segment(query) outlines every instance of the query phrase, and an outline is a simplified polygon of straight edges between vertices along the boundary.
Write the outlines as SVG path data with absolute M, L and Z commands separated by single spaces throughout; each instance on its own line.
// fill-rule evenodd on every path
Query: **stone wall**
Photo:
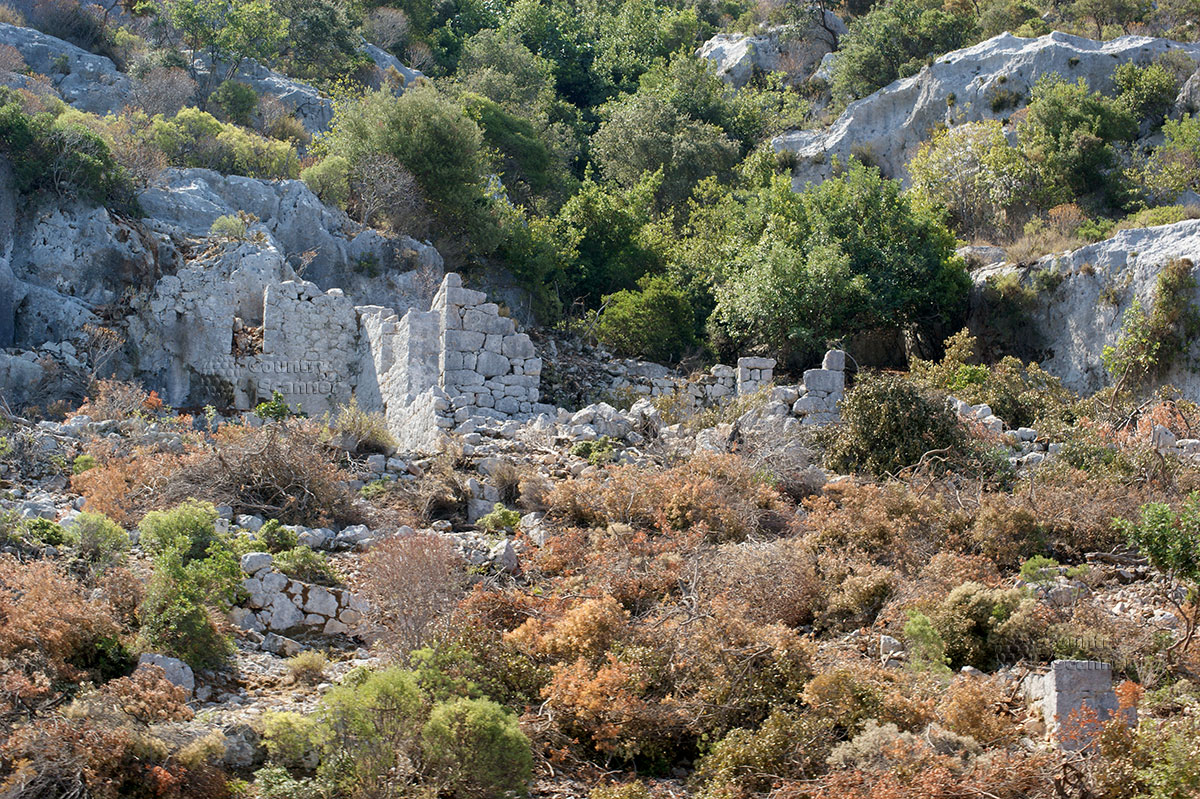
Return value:
M 1104 722 L 1120 711 L 1118 700 L 1112 686 L 1112 667 L 1108 664 L 1096 661 L 1054 660 L 1046 673 L 1028 675 L 1022 686 L 1026 698 L 1042 716 L 1048 731 L 1063 749 L 1074 751 L 1084 748 L 1098 731 L 1096 721 Z M 1133 723 L 1136 719 L 1132 714 L 1126 720 Z

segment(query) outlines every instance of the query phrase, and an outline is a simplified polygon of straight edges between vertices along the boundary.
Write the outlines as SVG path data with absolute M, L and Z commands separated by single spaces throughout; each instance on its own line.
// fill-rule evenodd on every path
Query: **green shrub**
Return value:
M 1200 493 L 1193 492 L 1177 511 L 1162 502 L 1147 503 L 1142 509 L 1138 521 L 1116 520 L 1116 524 L 1127 537 L 1130 544 L 1146 556 L 1154 566 L 1179 578 L 1194 582 L 1200 582 Z
M 208 102 L 218 110 L 226 121 L 243 126 L 248 126 L 252 123 L 254 113 L 258 103 L 258 96 L 254 89 L 248 85 L 234 80 L 225 80 L 209 98 Z
M 50 520 L 41 518 L 35 518 L 28 521 L 25 525 L 25 530 L 29 537 L 42 544 L 50 546 L 59 546 L 68 541 L 69 538 L 62 526 Z
M 294 681 L 314 684 L 320 681 L 329 663 L 328 657 L 324 652 L 317 650 L 307 650 L 287 659 L 287 666 Z
M 914 358 L 911 364 L 911 376 L 936 391 L 948 393 L 972 405 L 985 403 L 1011 428 L 1035 425 L 1042 420 L 1068 421 L 1075 398 L 1062 382 L 1033 363 L 1027 364 L 1012 356 L 1006 356 L 993 365 L 973 364 L 976 341 L 965 329 L 946 340 L 944 358 L 938 363 Z
M 1172 224 L 1182 221 L 1200 218 L 1200 207 L 1194 206 L 1171 205 L 1144 209 L 1126 217 L 1116 224 L 1115 230 L 1120 230 L 1152 227 Z
M 273 553 L 280 553 L 295 548 L 298 543 L 298 537 L 295 531 L 283 526 L 278 520 L 272 519 L 265 522 L 256 534 L 256 542 L 268 552 Z
M 910 611 L 903 629 L 903 635 L 906 642 L 910 665 L 918 669 L 929 669 L 940 673 L 949 674 L 948 661 L 945 649 L 945 643 L 928 616 L 922 613 Z
M 83 473 L 98 466 L 98 462 L 94 456 L 87 454 L 82 454 L 75 457 L 72 463 L 72 473 L 76 475 Z
M 1200 332 L 1200 309 L 1192 300 L 1197 284 L 1193 272 L 1193 263 L 1188 259 L 1173 259 L 1163 266 L 1158 275 L 1149 311 L 1144 309 L 1139 299 L 1135 297 L 1131 306 L 1123 315 L 1122 328 L 1116 344 L 1105 346 L 1101 356 L 1105 366 L 1115 383 L 1114 392 L 1139 388 L 1147 380 L 1168 370 L 1180 356 L 1186 353 L 1196 335 Z
M 492 532 L 496 532 L 513 529 L 520 523 L 521 515 L 519 511 L 507 509 L 502 503 L 495 503 L 494 510 L 480 518 L 477 523 L 480 528 Z
M 1139 121 L 1150 121 L 1156 129 L 1173 105 L 1179 90 L 1179 85 L 1174 75 L 1160 63 L 1141 66 L 1131 61 L 1117 66 L 1113 74 L 1113 79 L 1119 91 L 1117 102 Z
M 173 165 L 213 169 L 222 173 L 269 179 L 298 177 L 299 163 L 295 149 L 289 143 L 270 140 L 234 125 L 222 123 L 210 114 L 194 108 L 184 108 L 171 118 L 158 115 L 151 119 L 145 134 L 148 141 L 164 153 Z
M 345 210 L 350 196 L 350 162 L 346 157 L 339 155 L 332 155 L 300 171 L 300 177 L 324 204 Z
M 83 512 L 76 516 L 66 532 L 70 542 L 78 548 L 81 557 L 90 562 L 99 566 L 111 566 L 123 560 L 130 546 L 130 535 L 120 526 L 103 514 Z
M 328 586 L 340 585 L 342 581 L 341 576 L 334 565 L 330 561 L 325 553 L 315 551 L 306 546 L 297 546 L 274 555 L 274 565 L 278 570 L 296 580 Z
M 50 113 L 26 114 L 10 90 L 1 90 L 0 98 L 0 151 L 12 165 L 15 190 L 26 195 L 53 195 L 66 200 L 74 198 L 127 210 L 135 209 L 132 184 L 125 172 L 115 161 L 109 147 L 102 138 L 82 125 L 58 120 Z
M 146 514 L 139 526 L 140 535 L 139 542 L 144 549 L 157 557 L 171 550 L 177 551 L 185 564 L 205 557 L 212 545 L 218 540 L 215 528 L 218 513 L 211 503 L 190 499 L 168 511 L 153 511 Z
M 466 799 L 497 799 L 513 794 L 525 795 L 532 768 L 532 758 L 529 741 L 520 729 L 516 716 L 499 705 L 486 699 L 460 699 L 435 706 L 421 732 L 421 748 L 427 764 L 444 795 Z
M 1021 565 L 1020 572 L 1021 578 L 1027 582 L 1042 585 L 1053 583 L 1058 573 L 1059 562 L 1051 558 L 1039 555 L 1035 555 L 1025 560 Z
M 1160 202 L 1173 202 L 1185 191 L 1200 191 L 1200 115 L 1184 115 L 1182 119 L 1166 121 L 1163 126 L 1163 142 L 1153 150 L 1144 168 L 1134 172 L 1134 177 L 1145 185 L 1153 198 Z
M 664 276 L 639 280 L 639 289 L 635 291 L 625 290 L 603 297 L 602 302 L 604 308 L 599 317 L 595 335 L 600 341 L 619 355 L 644 358 L 657 362 L 674 362 L 697 345 L 694 314 L 687 294 L 674 287 Z
M 222 215 L 213 220 L 208 236 L 229 241 L 244 241 L 247 237 L 247 224 L 245 219 L 238 215 Z
M 311 779 L 297 779 L 284 767 L 272 765 L 262 768 L 254 773 L 254 785 L 255 795 L 261 799 L 323 799 L 327 794 Z
M 900 377 L 884 374 L 860 374 L 858 382 L 846 395 L 841 404 L 842 423 L 837 429 L 826 455 L 832 468 L 842 471 L 862 471 L 875 476 L 884 476 L 917 464 L 927 452 L 960 449 L 966 440 L 955 413 L 942 399 L 928 395 L 913 383 Z
M 929 615 L 935 630 L 945 644 L 945 655 L 949 666 L 956 670 L 967 664 L 990 672 L 1003 662 L 1014 662 L 1021 659 L 1037 660 L 1049 651 L 1045 625 L 1036 617 L 1036 602 L 1016 589 L 989 588 L 978 583 L 967 582 L 954 589 Z
M 185 562 L 177 548 L 168 549 L 155 558 L 153 574 L 144 599 L 138 610 L 140 644 L 145 650 L 160 652 L 182 659 L 194 668 L 213 668 L 222 665 L 233 651 L 232 641 L 222 632 L 215 621 L 216 614 L 227 611 L 236 600 L 243 575 L 238 560 L 231 551 L 218 545 L 211 547 L 209 557 Z
M 271 400 L 258 403 L 253 413 L 261 419 L 279 422 L 289 418 L 295 415 L 284 396 L 279 391 L 273 391 Z
M 318 726 L 317 736 L 322 754 L 319 776 L 336 786 L 345 795 L 354 796 L 361 788 L 392 784 L 411 784 L 413 758 L 417 753 L 421 728 L 424 718 L 424 700 L 412 673 L 398 668 L 390 668 L 377 672 L 361 671 L 348 675 L 341 684 L 325 694 L 316 715 Z
M 283 711 L 266 713 L 263 719 L 263 730 L 262 739 L 271 763 L 288 768 L 302 768 L 306 762 L 311 760 L 317 746 L 317 722 L 313 717 L 292 712 Z
M 348 436 L 355 441 L 355 451 L 364 453 L 369 452 L 388 454 L 396 449 L 396 440 L 387 427 L 387 422 L 382 414 L 369 412 L 359 406 L 356 397 L 351 397 L 350 402 L 339 408 L 331 428 L 335 434 Z

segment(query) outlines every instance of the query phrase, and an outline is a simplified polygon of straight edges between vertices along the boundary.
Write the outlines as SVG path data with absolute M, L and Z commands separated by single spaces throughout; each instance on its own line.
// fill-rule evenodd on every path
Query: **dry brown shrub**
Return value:
M 131 104 L 143 110 L 151 116 L 160 114 L 168 117 L 173 116 L 181 109 L 195 103 L 197 92 L 197 84 L 183 68 L 158 67 L 153 69 L 142 79 L 136 83 L 130 98 Z
M 878 614 L 897 591 L 901 581 L 900 575 L 891 568 L 874 564 L 861 558 L 848 558 L 847 553 L 831 550 L 823 553 L 818 559 L 819 571 L 824 588 L 825 603 L 817 622 L 818 629 L 831 631 L 851 629 L 872 624 Z
M 126 567 L 118 566 L 104 570 L 98 586 L 100 598 L 111 607 L 117 620 L 127 628 L 131 628 L 136 620 L 136 612 L 144 596 L 144 586 L 142 581 Z
M 189 721 L 195 714 L 187 704 L 188 691 L 167 681 L 164 669 L 158 666 L 146 665 L 138 668 L 132 675 L 110 681 L 80 703 L 90 716 L 96 716 L 95 707 L 115 710 L 143 725 L 169 721 Z
M 462 557 L 447 539 L 432 534 L 418 534 L 409 536 L 394 536 L 375 545 L 363 560 L 361 593 L 370 605 L 370 617 L 380 641 L 403 658 L 441 632 L 462 594 L 465 578 Z
M 31 707 L 54 697 L 64 684 L 81 680 L 86 674 L 77 664 L 85 661 L 102 639 L 117 634 L 119 627 L 106 604 L 85 598 L 81 584 L 66 575 L 58 565 L 44 561 L 22 564 L 9 555 L 0 555 L 0 719 L 17 709 Z
M 27 24 L 24 15 L 18 10 L 12 6 L 7 4 L 0 4 L 0 22 L 18 27 L 26 27 Z
M 809 498 L 803 503 L 807 513 L 804 523 L 811 531 L 807 538 L 818 550 L 849 551 L 864 553 L 877 563 L 909 570 L 927 562 L 938 549 L 943 538 L 947 522 L 945 510 L 937 500 L 918 495 L 907 486 L 897 483 L 882 486 L 849 480 L 843 480 L 827 486 L 823 496 Z
M 813 713 L 827 717 L 852 738 L 870 718 L 882 724 L 892 723 L 902 730 L 921 730 L 934 719 L 934 709 L 942 686 L 927 675 L 890 669 L 856 659 L 822 672 L 812 679 L 804 689 L 802 698 Z
M 807 543 L 798 539 L 782 539 L 777 541 L 754 544 L 723 545 L 711 553 L 704 568 L 700 588 L 704 595 L 724 598 L 730 602 L 742 604 L 748 617 L 761 623 L 781 623 L 793 627 L 812 623 L 823 605 L 824 588 L 817 573 L 816 554 Z
M 113 158 L 123 167 L 135 186 L 144 188 L 150 184 L 170 163 L 165 153 L 144 135 L 145 117 L 137 118 L 124 116 L 106 118 L 105 122 Z
M 18 49 L 10 45 L 0 45 L 0 72 L 9 73 L 23 73 L 27 67 L 25 60 Z
M 84 497 L 89 511 L 104 514 L 123 526 L 129 527 L 139 521 L 144 514 L 166 504 L 161 495 L 184 461 L 196 456 L 159 452 L 151 447 L 140 447 L 127 454 L 120 454 L 100 443 L 89 447 L 89 452 L 100 461 L 101 465 L 71 477 L 71 487 Z
M 146 411 L 151 395 L 139 383 L 109 379 L 98 379 L 90 387 L 88 396 L 78 410 L 78 414 L 88 416 L 95 421 L 106 420 L 124 421 L 133 418 Z
M 401 9 L 382 7 L 369 12 L 363 24 L 363 36 L 370 42 L 383 49 L 388 50 L 407 39 L 410 25 L 406 14 Z
M 420 525 L 426 525 L 435 520 L 446 520 L 465 524 L 467 502 L 469 497 L 465 477 L 458 469 L 457 456 L 453 453 L 442 453 L 434 459 L 432 463 L 416 481 L 406 481 L 395 483 L 395 490 L 388 493 L 383 499 L 386 504 L 415 518 Z
M 894 750 L 887 770 L 837 770 L 815 781 L 791 781 L 780 784 L 772 793 L 772 799 L 956 799 L 960 797 L 987 797 L 991 799 L 1040 799 L 1059 796 L 1053 780 L 1055 759 L 1047 753 L 997 752 L 975 759 L 966 768 L 957 756 L 936 754 L 928 744 L 908 743 L 908 750 Z
M 354 166 L 350 176 L 351 197 L 348 210 L 362 225 L 377 226 L 393 231 L 419 237 L 425 234 L 429 223 L 425 199 L 417 180 L 395 156 L 381 153 L 368 156 Z
M 48 718 L 38 720 L 15 731 L 0 747 L 0 756 L 11 765 L 0 784 L 0 795 L 6 799 L 60 799 L 64 797 L 95 797 L 99 799 L 117 799 L 140 792 L 144 787 L 144 768 L 136 766 L 132 752 L 136 738 L 130 730 L 102 726 L 86 719 L 74 720 Z
M 790 525 L 790 507 L 778 490 L 764 483 L 742 459 L 732 454 L 699 453 L 677 466 L 665 470 L 649 469 L 628 465 L 607 469 L 601 475 L 568 480 L 556 485 L 548 499 L 552 514 L 573 523 L 588 526 L 601 526 L 616 523 L 663 532 L 700 530 L 710 541 L 739 541 L 751 536 L 777 535 Z
M 236 513 L 248 513 L 278 520 L 282 523 L 311 526 L 358 521 L 358 513 L 344 484 L 351 477 L 337 463 L 337 454 L 324 442 L 324 427 L 307 420 L 267 423 L 258 428 L 236 425 L 223 425 L 219 430 L 213 447 L 183 460 L 164 487 L 159 502 L 160 507 L 177 504 L 189 498 L 230 505 Z
M 1009 706 L 1009 688 L 995 677 L 983 678 L 960 676 L 951 683 L 937 709 L 937 713 L 944 727 L 956 733 L 970 737 L 985 747 L 1006 746 L 1016 741 L 1021 731 Z
M 529 654 L 557 661 L 571 661 L 581 658 L 594 659 L 602 655 L 621 634 L 628 620 L 628 612 L 612 597 L 583 600 L 551 622 L 541 618 L 531 618 L 505 636 L 505 642 Z

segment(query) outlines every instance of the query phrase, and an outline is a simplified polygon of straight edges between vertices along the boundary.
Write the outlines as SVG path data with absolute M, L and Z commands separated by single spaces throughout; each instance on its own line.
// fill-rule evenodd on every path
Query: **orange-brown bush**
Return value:
M 92 655 L 102 640 L 116 634 L 119 629 L 110 609 L 102 603 L 85 598 L 80 584 L 66 575 L 56 564 L 44 561 L 23 564 L 4 554 L 0 559 L 0 718 L 20 709 L 33 707 L 56 696 L 67 683 L 77 682 L 87 674 L 79 665 Z
M 91 696 L 81 702 L 84 706 L 97 705 L 115 710 L 144 725 L 165 721 L 184 721 L 192 719 L 195 713 L 187 706 L 188 692 L 165 679 L 165 672 L 160 666 L 146 665 L 138 668 L 132 675 L 107 682 Z
M 529 619 L 518 628 L 506 634 L 505 641 L 523 651 L 535 656 L 559 661 L 583 658 L 591 660 L 603 655 L 622 632 L 628 620 L 628 612 L 611 596 L 581 601 L 551 622 L 537 617 Z
M 793 627 L 812 623 L 823 607 L 825 592 L 818 575 L 816 554 L 806 542 L 794 538 L 754 544 L 725 545 L 715 549 L 705 565 L 699 588 L 706 596 L 721 597 L 730 602 L 743 605 L 745 614 L 755 621 L 766 623 L 781 623 Z
M 102 462 L 100 466 L 75 475 L 71 479 L 71 487 L 85 498 L 90 511 L 104 514 L 123 526 L 134 525 L 146 513 L 167 503 L 163 496 L 174 475 L 190 456 L 158 451 L 151 447 L 140 447 L 128 454 L 118 454 L 100 445 L 94 445 L 89 451 Z
M 843 630 L 872 624 L 878 614 L 895 593 L 901 583 L 900 575 L 892 568 L 877 565 L 846 553 L 833 550 L 822 553 L 818 560 L 819 572 L 823 585 L 824 605 L 816 621 L 819 630 Z
M 95 381 L 89 389 L 90 393 L 78 410 L 79 414 L 88 416 L 94 420 L 127 420 L 147 411 L 147 405 L 150 395 L 139 383 L 109 379 L 100 379 Z
M 593 527 L 617 523 L 664 533 L 699 530 L 711 541 L 739 541 L 751 536 L 777 534 L 789 526 L 788 504 L 778 490 L 760 480 L 742 459 L 732 454 L 699 453 L 680 465 L 664 470 L 647 469 L 631 465 L 614 467 L 599 475 L 568 480 L 555 486 L 548 498 L 551 514 L 573 523 Z
M 906 570 L 926 562 L 937 550 L 945 532 L 946 515 L 941 505 L 935 500 L 919 496 L 900 483 L 884 486 L 844 480 L 827 486 L 824 495 L 805 499 L 804 506 L 808 513 L 804 523 L 811 531 L 808 538 L 814 546 L 822 550 L 862 552 L 876 562 Z
M 554 714 L 556 722 L 566 733 L 589 743 L 600 753 L 624 760 L 635 759 L 669 761 L 684 735 L 686 720 L 672 697 L 653 696 L 657 669 L 641 661 L 631 649 L 620 656 L 610 653 L 603 663 L 593 666 L 584 658 L 554 667 L 552 680 L 542 692 L 547 706 Z
M 229 795 L 227 777 L 205 752 L 182 750 L 172 754 L 164 742 L 146 733 L 129 727 L 111 726 L 85 718 L 72 719 L 52 717 L 38 720 L 18 729 L 0 746 L 0 796 L 15 799 L 63 799 L 67 797 L 88 797 L 92 799 L 226 799 Z
M 937 709 L 937 713 L 944 727 L 956 733 L 970 737 L 985 747 L 1005 746 L 1016 741 L 1019 731 L 1014 718 L 1008 707 L 1008 692 L 1005 686 L 994 678 L 983 679 L 971 677 L 959 677 L 951 683 Z
M 439 632 L 441 624 L 448 619 L 462 593 L 465 577 L 462 558 L 449 541 L 437 535 L 418 534 L 409 536 L 393 536 L 375 545 L 363 560 L 361 593 L 369 604 L 371 621 L 381 641 L 403 657 Z

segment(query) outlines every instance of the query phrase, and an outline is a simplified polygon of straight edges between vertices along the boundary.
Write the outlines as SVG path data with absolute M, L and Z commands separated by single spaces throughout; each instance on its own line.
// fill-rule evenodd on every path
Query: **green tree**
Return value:
M 1072 202 L 1078 197 L 1098 193 L 1109 200 L 1119 188 L 1120 174 L 1115 169 L 1118 162 L 1112 142 L 1132 140 L 1137 132 L 1137 121 L 1130 112 L 1116 101 L 1090 91 L 1084 79 L 1071 83 L 1056 74 L 1041 77 L 1032 91 L 1027 114 L 1018 131 L 1021 144 L 1027 157 L 1037 165 L 1050 197 L 1057 202 Z
M 558 294 L 568 301 L 579 300 L 593 308 L 602 296 L 624 289 L 632 289 L 643 275 L 657 271 L 659 264 L 657 253 L 642 240 L 642 232 L 647 223 L 659 179 L 656 174 L 625 191 L 607 189 L 588 178 L 547 225 L 546 237 L 556 243 Z
M 641 92 L 616 101 L 605 109 L 606 119 L 592 139 L 593 158 L 606 178 L 625 188 L 635 186 L 645 174 L 662 170 L 663 176 L 658 192 L 659 206 L 666 208 L 687 198 L 698 181 L 711 175 L 726 177 L 740 155 L 738 146 L 718 126 L 686 117 L 666 102 L 652 94 Z
M 885 3 L 878 3 L 868 13 L 850 22 L 848 34 L 842 37 L 840 53 L 834 68 L 833 89 L 835 96 L 846 102 L 864 97 L 897 79 L 915 74 L 932 59 L 969 44 L 976 35 L 975 21 L 970 17 L 944 11 L 941 4 L 927 0 L 893 0 Z
M 828 340 L 874 328 L 936 330 L 964 310 L 968 283 L 961 261 L 954 256 L 954 237 L 927 212 L 914 207 L 897 182 L 881 178 L 878 171 L 853 161 L 846 174 L 810 188 L 797 201 L 777 200 L 787 216 L 772 208 L 764 212 L 770 221 L 750 247 L 743 248 L 728 280 L 716 289 L 717 304 L 712 321 L 737 348 L 763 344 L 782 358 L 803 360 L 813 356 Z M 769 191 L 776 197 L 791 188 L 788 179 L 780 176 Z
M 267 0 L 168 0 L 167 16 L 179 31 L 184 45 L 191 51 L 190 69 L 194 78 L 199 77 L 197 55 L 207 55 L 211 65 L 207 79 L 208 89 L 233 77 L 246 59 L 268 62 L 277 56 L 288 34 L 288 20 Z
M 1133 177 L 1141 182 L 1147 189 L 1153 201 L 1160 203 L 1172 203 L 1185 191 L 1200 192 L 1200 117 L 1186 114 L 1181 120 L 1167 120 L 1163 126 L 1163 142 L 1152 151 L 1143 168 L 1134 170 Z
M 358 65 L 371 63 L 360 51 L 361 41 L 356 29 L 360 23 L 358 5 L 336 0 L 275 0 L 272 4 L 276 11 L 288 20 L 287 37 L 282 46 L 288 74 L 310 80 L 322 80 L 350 74 Z
M 1035 168 L 1018 148 L 1010 145 L 1000 122 L 990 120 L 964 124 L 935 133 L 931 139 L 923 144 L 908 166 L 912 196 L 920 203 L 932 208 L 946 208 L 952 228 L 963 238 L 969 240 L 991 237 L 1005 237 L 1020 230 L 1037 204 L 1039 187 Z
M 603 297 L 603 307 L 595 332 L 600 341 L 620 355 L 645 358 L 658 362 L 672 362 L 697 345 L 695 317 L 688 296 L 663 276 L 642 278 L 636 291 L 625 290 Z
M 460 799 L 499 799 L 506 796 L 526 794 L 532 768 L 532 759 L 529 741 L 520 729 L 516 716 L 491 700 L 461 698 L 436 705 L 421 733 L 424 756 L 446 795 Z

